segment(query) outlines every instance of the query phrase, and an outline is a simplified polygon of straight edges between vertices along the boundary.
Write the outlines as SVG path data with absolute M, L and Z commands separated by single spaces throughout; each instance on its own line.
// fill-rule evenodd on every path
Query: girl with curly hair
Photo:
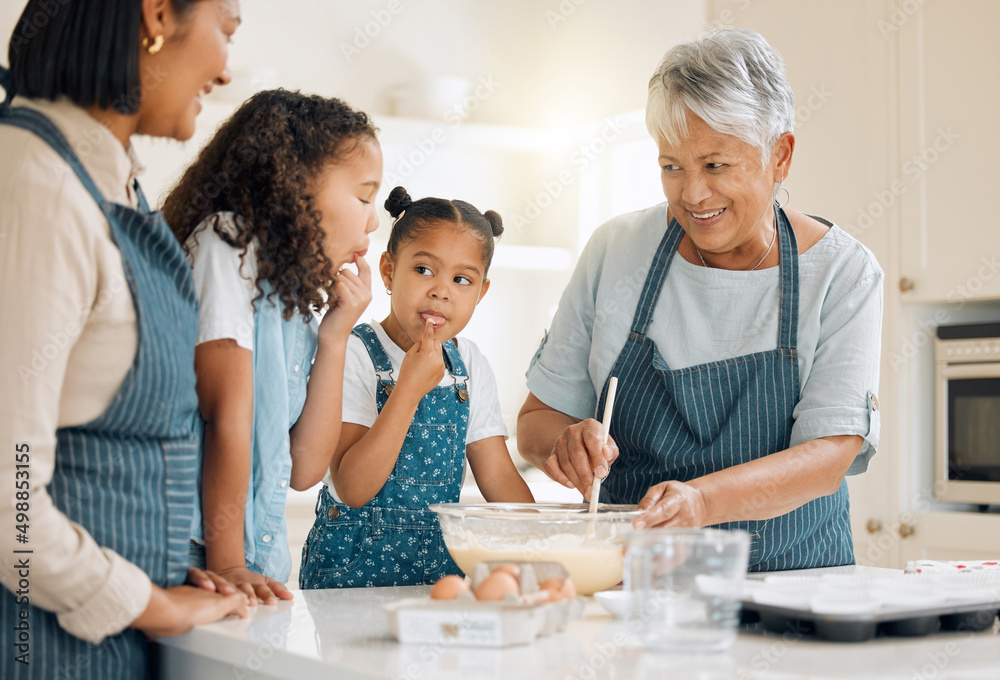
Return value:
M 318 501 L 317 517 L 303 548 L 300 588 L 362 587 L 423 584 L 460 572 L 444 544 L 438 520 L 428 504 L 459 501 L 466 456 L 483 496 L 490 502 L 533 502 L 532 494 L 514 466 L 507 449 L 495 378 L 484 355 L 472 341 L 458 337 L 489 288 L 488 270 L 494 253 L 494 239 L 503 232 L 501 217 L 492 210 L 483 214 L 465 201 L 425 198 L 414 202 L 402 187 L 395 187 L 384 206 L 396 220 L 378 270 L 391 300 L 390 313 L 383 321 L 357 325 L 348 343 L 342 432 Z
M 165 200 L 164 214 L 191 261 L 200 306 L 199 331 L 195 353 L 199 408 L 205 424 L 200 517 L 196 519 L 192 544 L 193 563 L 205 563 L 251 596 L 251 602 L 292 598 L 284 585 L 292 571 L 284 513 L 288 487 L 303 490 L 319 482 L 332 459 L 341 428 L 342 388 L 347 340 L 356 321 L 371 300 L 370 269 L 364 259 L 371 233 L 379 226 L 374 204 L 382 173 L 381 152 L 371 120 L 340 101 L 278 89 L 255 94 L 224 124 Z M 320 324 L 313 312 L 326 311 Z M 344 266 L 356 264 L 357 273 Z

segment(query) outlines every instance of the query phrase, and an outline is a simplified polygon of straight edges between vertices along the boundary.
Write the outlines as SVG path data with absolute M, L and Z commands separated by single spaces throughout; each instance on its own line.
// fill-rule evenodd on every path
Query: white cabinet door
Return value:
M 902 561 L 927 559 L 948 561 L 969 560 L 1000 560 L 1000 515 L 959 512 L 919 512 L 910 514 L 906 532 L 901 537 Z
M 993 203 L 1000 194 L 1000 130 L 997 112 L 1000 108 L 1000 42 L 995 37 L 1000 24 L 1000 4 L 992 0 L 954 0 L 948 3 L 911 1 L 896 3 L 896 10 L 881 28 L 888 38 L 895 32 L 899 45 L 900 145 L 897 174 L 890 191 L 899 196 L 901 209 L 901 279 L 886 285 L 901 285 L 904 302 L 965 301 L 1000 297 L 1000 216 Z

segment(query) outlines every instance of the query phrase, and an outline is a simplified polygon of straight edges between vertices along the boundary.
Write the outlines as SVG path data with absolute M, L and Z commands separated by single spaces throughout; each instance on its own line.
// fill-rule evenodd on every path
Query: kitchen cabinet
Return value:
M 886 274 L 886 282 L 892 281 L 899 257 L 896 237 L 898 205 L 894 203 L 870 216 L 867 209 L 893 176 L 892 138 L 895 121 L 894 99 L 895 47 L 878 31 L 878 22 L 885 17 L 887 4 L 881 0 L 847 0 L 837 3 L 746 2 L 742 0 L 718 0 L 710 3 L 708 21 L 749 28 L 760 32 L 784 58 L 787 76 L 796 96 L 796 143 L 790 175 L 786 183 L 790 208 L 827 218 L 857 238 L 872 251 Z M 866 473 L 848 478 L 855 555 L 860 564 L 899 568 L 899 538 L 890 540 L 884 530 L 897 522 L 903 492 L 899 479 L 908 454 L 896 436 L 901 427 L 899 406 L 904 400 L 887 357 L 898 341 L 899 292 L 893 285 L 886 285 L 884 292 L 882 368 L 879 395 L 882 430 L 878 450 Z
M 1000 515 L 939 511 L 935 512 L 915 512 L 905 517 L 909 521 L 900 525 L 907 536 L 901 543 L 903 560 L 920 560 L 924 559 L 948 561 L 975 560 L 996 560 L 1000 554 L 998 539 L 1000 532 Z
M 832 219 L 873 251 L 885 273 L 880 399 L 882 424 L 879 450 L 866 474 L 848 478 L 856 559 L 863 564 L 898 567 L 915 558 L 960 559 L 1000 556 L 1000 515 L 981 515 L 966 507 L 941 505 L 934 500 L 932 466 L 934 384 L 932 346 L 937 324 L 1000 320 L 1000 233 L 982 200 L 996 193 L 996 173 L 991 170 L 992 158 L 1000 154 L 1000 130 L 994 121 L 1000 90 L 995 74 L 1000 50 L 991 33 L 1000 21 L 1000 5 L 984 0 L 965 0 L 948 4 L 903 0 L 849 0 L 839 3 L 796 3 L 717 0 L 708 4 L 709 20 L 751 28 L 762 33 L 783 56 L 796 99 L 796 150 L 790 179 L 791 207 Z
M 899 560 L 926 559 L 994 559 L 1000 556 L 1000 515 L 981 513 L 971 506 L 939 504 L 934 498 L 931 468 L 935 437 L 933 350 L 934 327 L 941 323 L 975 323 L 1000 319 L 1000 235 L 994 216 L 981 209 L 984 199 L 997 193 L 998 181 L 991 160 L 1000 154 L 1000 133 L 993 113 L 1000 104 L 1000 82 L 993 76 L 1000 61 L 1000 47 L 992 35 L 1000 20 L 1000 5 L 986 0 L 964 0 L 943 6 L 939 3 L 891 3 L 881 30 L 896 44 L 898 144 L 891 193 L 898 198 L 898 270 L 886 278 L 887 287 L 898 287 L 902 307 L 896 345 L 891 353 L 889 378 L 898 382 L 905 414 L 895 433 L 911 458 L 901 471 L 902 482 L 900 503 Z
M 899 129 L 899 154 L 896 175 L 884 200 L 900 199 L 900 263 L 899 279 L 886 282 L 901 285 L 904 302 L 959 302 L 1000 298 L 1000 225 L 993 210 L 985 209 L 1000 187 L 994 163 L 1000 156 L 1000 133 L 995 115 L 1000 106 L 1000 79 L 995 78 L 1000 62 L 1000 45 L 994 35 L 1000 23 L 1000 4 L 987 0 L 962 0 L 948 3 L 899 3 L 888 16 L 883 31 L 898 43 Z

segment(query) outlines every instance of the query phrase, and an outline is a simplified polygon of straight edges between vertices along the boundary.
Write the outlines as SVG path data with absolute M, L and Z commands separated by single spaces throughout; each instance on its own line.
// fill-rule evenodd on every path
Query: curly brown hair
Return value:
M 298 311 L 307 321 L 314 311 L 335 304 L 333 265 L 323 250 L 324 234 L 309 186 L 323 170 L 351 155 L 365 139 L 375 140 L 377 131 L 366 114 L 354 110 L 341 100 L 279 89 L 259 92 L 249 99 L 223 124 L 169 194 L 163 206 L 164 217 L 183 246 L 200 223 L 222 211 L 235 213 L 236 235 L 224 229 L 218 219 L 209 222 L 222 240 L 246 254 L 249 245 L 256 237 L 258 266 L 256 302 L 265 297 L 261 283 L 268 280 L 273 290 L 267 297 L 277 296 L 283 306 L 283 316 L 287 321 Z

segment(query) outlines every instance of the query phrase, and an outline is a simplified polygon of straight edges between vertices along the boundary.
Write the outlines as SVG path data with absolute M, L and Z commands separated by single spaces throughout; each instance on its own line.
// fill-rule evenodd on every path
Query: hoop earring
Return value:
M 390 288 L 386 287 L 385 290 L 386 290 L 386 294 L 390 296 L 392 295 L 392 292 Z
M 157 36 L 156 37 L 151 44 L 148 36 L 143 38 L 141 44 L 144 49 L 151 55 L 157 54 L 162 48 L 164 41 L 164 37 L 162 34 Z
M 783 208 L 786 204 L 787 205 L 790 199 L 790 195 L 787 189 L 779 182 L 775 188 L 772 197 L 772 202 L 777 203 L 779 208 Z M 783 203 L 778 203 L 777 197 L 780 191 L 784 191 L 785 199 Z

